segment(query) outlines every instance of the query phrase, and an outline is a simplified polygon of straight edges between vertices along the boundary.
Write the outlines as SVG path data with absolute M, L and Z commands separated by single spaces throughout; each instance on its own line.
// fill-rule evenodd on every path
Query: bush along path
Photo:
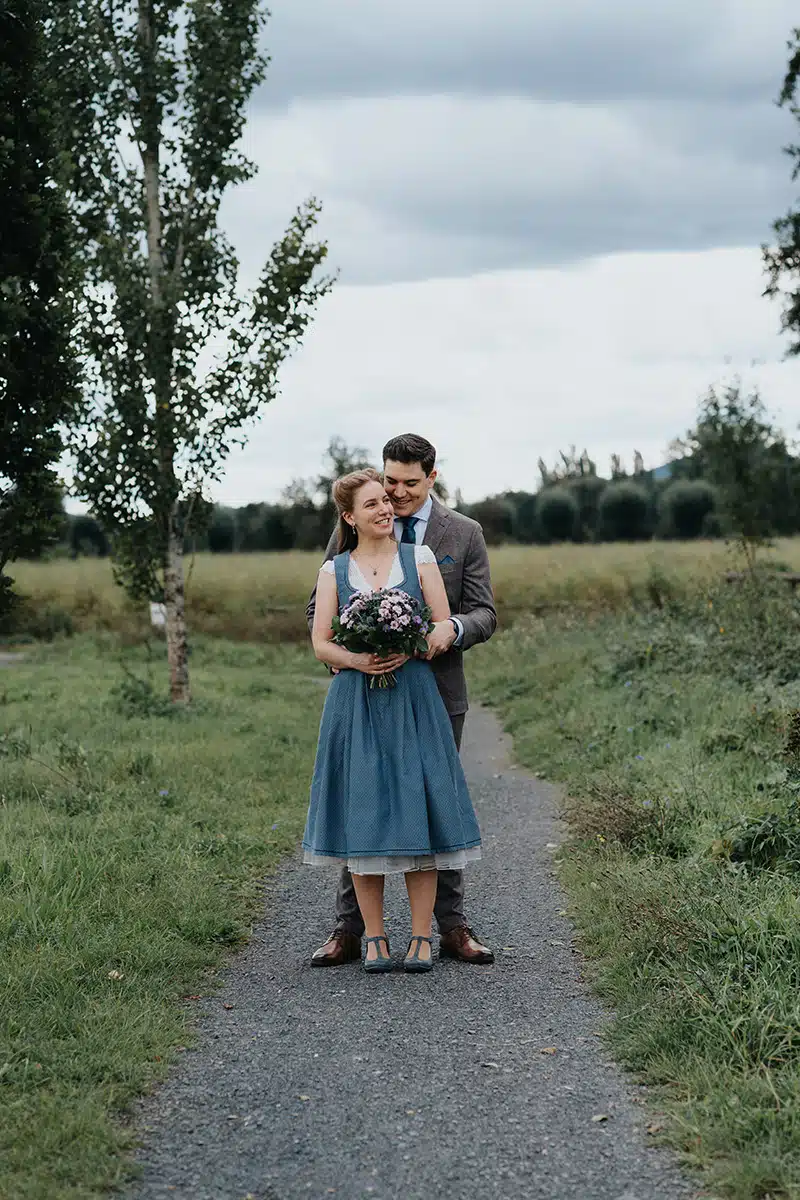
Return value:
M 607 1016 L 580 979 L 581 961 L 571 945 L 572 931 L 551 866 L 560 836 L 554 790 L 509 763 L 509 746 L 489 712 L 474 709 L 468 720 L 463 757 L 483 827 L 485 858 L 468 877 L 468 913 L 478 929 L 497 949 L 497 963 L 489 968 L 439 961 L 431 975 L 365 976 L 358 963 L 331 970 L 310 970 L 307 956 L 331 925 L 335 875 L 289 863 L 269 887 L 266 919 L 227 973 L 222 990 L 202 1003 L 197 1040 L 167 1081 L 137 1108 L 142 1176 L 128 1191 L 129 1200 L 153 1200 L 176 1196 L 204 1200 L 291 1200 L 295 1197 L 410 1198 L 445 1194 L 453 1198 L 541 1197 L 550 1200 L 677 1200 L 698 1194 L 666 1151 L 655 1146 L 653 1114 L 644 1107 L 642 1092 L 609 1061 L 601 1034 Z M 400 959 L 405 949 L 409 925 L 402 883 L 394 879 L 387 888 L 391 950 Z

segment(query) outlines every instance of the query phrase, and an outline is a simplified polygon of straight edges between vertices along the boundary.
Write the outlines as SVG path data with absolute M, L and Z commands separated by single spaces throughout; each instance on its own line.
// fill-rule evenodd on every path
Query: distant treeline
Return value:
M 717 489 L 703 475 L 703 454 L 684 453 L 662 468 L 647 471 L 637 453 L 629 473 L 617 455 L 612 458 L 610 476 L 601 476 L 586 452 L 578 456 L 573 447 L 553 468 L 538 460 L 539 481 L 535 491 L 508 491 L 468 505 L 457 492 L 453 506 L 480 522 L 489 544 L 622 541 L 715 538 L 734 532 Z M 330 496 L 332 480 L 366 463 L 364 452 L 335 439 L 329 448 L 326 471 L 314 480 L 294 480 L 278 503 L 253 503 L 240 507 L 214 506 L 205 532 L 187 542 L 187 549 L 220 553 L 324 549 L 335 523 L 335 511 Z M 771 456 L 765 515 L 767 531 L 776 536 L 790 536 L 800 531 L 800 461 L 780 442 L 767 451 Z M 64 517 L 60 553 L 108 555 L 109 542 L 99 524 L 89 515 Z M 449 498 L 444 484 L 436 485 L 442 500 Z

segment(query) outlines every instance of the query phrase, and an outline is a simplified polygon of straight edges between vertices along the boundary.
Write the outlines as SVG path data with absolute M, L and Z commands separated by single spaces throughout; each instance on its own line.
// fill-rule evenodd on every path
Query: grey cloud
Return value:
M 226 221 L 247 265 L 260 263 L 297 202 L 312 192 L 324 201 L 323 230 L 345 282 L 372 283 L 564 263 L 622 251 L 691 250 L 730 245 L 756 245 L 770 237 L 771 222 L 786 210 L 794 191 L 781 147 L 793 134 L 792 120 L 774 105 L 796 0 L 577 0 L 406 0 L 402 5 L 370 0 L 277 0 L 267 42 L 274 55 L 270 78 L 255 103 L 245 139 L 263 173 L 226 203 Z
M 260 113 L 253 118 L 251 151 L 263 159 L 266 180 L 240 195 L 230 212 L 249 250 L 269 223 L 310 190 L 324 199 L 323 227 L 346 282 L 371 282 L 465 274 L 498 268 L 552 265 L 620 251 L 698 249 L 729 245 L 753 245 L 769 238 L 771 221 L 784 210 L 792 193 L 788 163 L 779 152 L 787 131 L 787 115 L 768 104 L 731 107 L 718 102 L 652 101 L 604 106 L 541 103 L 519 97 L 397 97 L 296 104 L 285 114 Z
M 793 0 L 619 0 L 559 0 L 407 0 L 402 4 L 365 0 L 275 0 L 266 41 L 274 60 L 259 102 L 277 106 L 298 97 L 357 96 L 443 92 L 471 94 L 514 93 L 559 100 L 598 100 L 659 95 L 725 98 L 733 102 L 778 92 L 783 61 L 783 46 L 797 15 Z

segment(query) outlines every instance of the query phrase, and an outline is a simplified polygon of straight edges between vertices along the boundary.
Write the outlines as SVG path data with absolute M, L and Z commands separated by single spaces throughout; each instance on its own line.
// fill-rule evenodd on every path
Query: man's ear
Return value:
M 435 467 L 430 473 L 428 477 L 428 480 L 432 488 L 438 476 L 438 471 Z

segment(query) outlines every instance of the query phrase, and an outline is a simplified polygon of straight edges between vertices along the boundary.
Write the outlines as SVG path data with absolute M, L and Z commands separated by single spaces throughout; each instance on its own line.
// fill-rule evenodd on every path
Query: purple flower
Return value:
M 278 827 L 279 824 L 280 823 L 276 822 L 272 824 L 271 829 L 273 831 L 275 831 Z
M 169 789 L 163 788 L 165 789 L 160 789 L 159 794 L 161 797 L 165 797 L 169 795 Z
M 639 760 L 643 761 L 644 757 L 643 755 L 639 754 L 638 754 L 634 757 L 638 760 Z

